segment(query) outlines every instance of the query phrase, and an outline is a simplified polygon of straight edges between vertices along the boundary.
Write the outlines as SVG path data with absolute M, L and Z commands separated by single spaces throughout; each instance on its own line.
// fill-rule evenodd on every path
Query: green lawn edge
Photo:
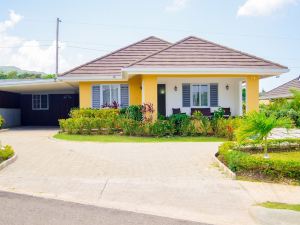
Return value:
M 128 143 L 132 142 L 143 143 L 167 142 L 223 142 L 227 140 L 225 138 L 211 137 L 183 137 L 179 136 L 167 137 L 136 137 L 132 136 L 110 135 L 71 135 L 62 133 L 58 133 L 53 136 L 53 137 L 57 139 L 69 141 L 88 142 L 107 142 L 105 143 L 113 142 Z
M 275 202 L 264 202 L 257 205 L 267 208 L 274 209 L 279 209 L 290 210 L 300 212 L 300 204 L 291 204 Z

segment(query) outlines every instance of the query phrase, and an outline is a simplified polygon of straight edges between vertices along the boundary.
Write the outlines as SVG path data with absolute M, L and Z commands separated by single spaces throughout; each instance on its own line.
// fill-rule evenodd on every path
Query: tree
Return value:
M 18 79 L 17 72 L 18 71 L 11 71 L 7 73 L 7 78 L 10 79 Z
M 257 141 L 263 145 L 264 149 L 264 158 L 269 158 L 268 151 L 268 137 L 273 129 L 277 127 L 284 127 L 287 129 L 291 127 L 292 125 L 292 120 L 286 117 L 277 118 L 274 114 L 272 114 L 268 116 L 264 113 L 262 112 L 254 112 L 247 114 L 237 131 L 237 139 L 240 143 L 248 139 L 252 139 Z
M 292 88 L 293 89 L 290 89 L 291 94 L 292 92 L 292 100 L 290 102 L 290 107 L 297 111 L 300 111 L 300 90 L 298 89 Z

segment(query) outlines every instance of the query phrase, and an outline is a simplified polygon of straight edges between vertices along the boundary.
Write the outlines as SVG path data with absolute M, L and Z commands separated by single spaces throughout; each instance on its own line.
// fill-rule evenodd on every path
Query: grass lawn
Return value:
M 264 202 L 257 205 L 267 208 L 276 209 L 284 209 L 288 210 L 299 211 L 300 213 L 300 204 L 290 204 L 274 202 Z
M 177 136 L 173 137 L 137 137 L 126 136 L 114 135 L 71 135 L 59 133 L 55 135 L 54 134 L 54 138 L 71 141 L 80 141 L 101 142 L 223 142 L 227 140 L 225 138 L 209 137 L 181 137 Z
M 296 161 L 300 162 L 300 151 L 296 151 L 294 152 L 287 152 L 273 153 L 269 153 L 270 158 L 273 159 L 277 160 L 292 161 Z M 258 157 L 259 157 L 263 158 L 263 154 L 253 154 L 253 156 Z

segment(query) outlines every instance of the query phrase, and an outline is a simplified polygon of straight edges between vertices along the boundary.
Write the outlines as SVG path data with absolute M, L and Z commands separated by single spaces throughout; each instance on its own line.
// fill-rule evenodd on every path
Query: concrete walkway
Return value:
M 19 157 L 16 162 L 0 172 L 0 189 L 10 191 L 67 200 L 71 201 L 127 210 L 220 225 L 252 225 L 257 224 L 249 213 L 255 203 L 265 201 L 276 201 L 294 203 L 300 202 L 300 187 L 271 184 L 234 181 L 222 174 L 212 163 L 212 158 L 218 147 L 219 143 L 95 143 L 71 142 L 54 140 L 50 137 L 58 131 L 54 129 L 15 129 L 0 133 L 0 139 L 5 144 L 12 144 Z
M 288 130 L 284 128 L 275 128 L 272 132 L 270 136 L 270 138 L 275 139 L 292 138 L 300 138 L 300 129 L 290 129 Z

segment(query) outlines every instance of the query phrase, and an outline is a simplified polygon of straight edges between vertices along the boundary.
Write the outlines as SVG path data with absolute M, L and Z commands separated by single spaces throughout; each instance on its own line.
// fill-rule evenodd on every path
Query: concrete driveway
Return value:
M 0 189 L 5 190 L 90 204 L 172 217 L 222 225 L 248 225 L 256 224 L 249 212 L 255 203 L 268 200 L 272 201 L 295 202 L 300 201 L 300 187 L 271 184 L 234 181 L 224 175 L 213 165 L 212 157 L 217 150 L 219 143 L 107 143 L 71 142 L 55 140 L 50 137 L 58 131 L 54 129 L 32 128 L 21 128 L 0 132 L 0 140 L 5 144 L 12 144 L 18 155 L 18 160 L 0 172 Z

